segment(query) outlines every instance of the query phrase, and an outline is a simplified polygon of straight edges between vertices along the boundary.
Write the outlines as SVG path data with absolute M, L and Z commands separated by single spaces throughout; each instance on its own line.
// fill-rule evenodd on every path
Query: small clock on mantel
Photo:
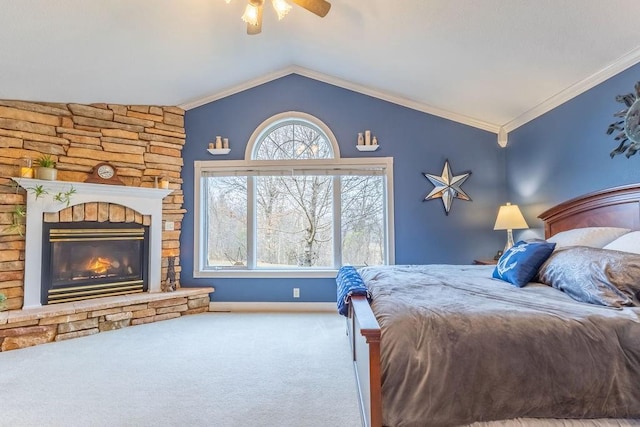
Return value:
M 115 167 L 109 163 L 104 162 L 96 165 L 93 169 L 89 177 L 84 181 L 87 183 L 97 183 L 115 185 L 124 185 L 124 183 L 117 177 L 117 173 Z

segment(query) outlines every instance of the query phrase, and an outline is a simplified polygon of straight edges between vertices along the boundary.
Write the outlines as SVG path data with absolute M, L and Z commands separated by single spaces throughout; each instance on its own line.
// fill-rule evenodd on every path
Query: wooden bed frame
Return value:
M 559 232 L 576 228 L 598 226 L 613 226 L 640 230 L 640 183 L 594 192 L 562 203 L 540 214 L 539 218 L 543 220 L 545 225 L 545 237 L 547 238 Z M 382 427 L 382 388 L 380 358 L 381 329 L 366 298 L 362 296 L 354 296 L 350 305 L 347 324 L 347 331 L 350 341 L 363 423 L 364 427 Z

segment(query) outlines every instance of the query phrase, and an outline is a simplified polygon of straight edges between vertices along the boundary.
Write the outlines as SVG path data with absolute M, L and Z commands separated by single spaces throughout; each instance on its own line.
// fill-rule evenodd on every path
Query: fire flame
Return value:
M 102 274 L 106 273 L 109 269 L 113 267 L 113 262 L 109 258 L 99 257 L 95 257 L 90 260 L 88 264 L 87 269 L 97 274 Z

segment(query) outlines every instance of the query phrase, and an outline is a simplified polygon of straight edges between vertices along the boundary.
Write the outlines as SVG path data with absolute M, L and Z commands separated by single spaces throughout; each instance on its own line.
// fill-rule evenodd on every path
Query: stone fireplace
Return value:
M 56 181 L 46 181 L 24 178 L 13 178 L 18 184 L 27 190 L 27 206 L 25 256 L 24 309 L 54 302 L 66 302 L 99 296 L 101 289 L 112 295 L 146 291 L 160 293 L 162 248 L 162 200 L 172 190 Z M 69 204 L 83 212 L 88 204 L 95 203 L 98 209 L 95 222 L 60 222 L 59 212 L 68 207 L 65 203 L 57 201 L 55 194 L 73 191 Z M 44 189 L 44 196 L 28 190 L 37 187 Z M 131 209 L 131 223 L 126 223 L 126 209 Z M 131 259 L 137 251 L 144 261 Z M 80 251 L 83 256 L 76 256 L 68 252 Z M 108 215 L 120 209 L 123 215 Z M 100 204 L 107 215 L 100 215 Z M 117 253 L 111 255 L 108 251 L 109 247 Z M 87 265 L 86 262 L 103 265 Z
M 183 166 L 182 150 L 185 143 L 184 110 L 170 106 L 100 104 L 44 103 L 15 100 L 0 100 L 0 250 L 0 293 L 5 294 L 4 311 L 0 308 L 0 351 L 80 337 L 114 329 L 164 320 L 207 311 L 212 288 L 181 288 L 180 233 L 184 214 L 181 170 Z M 148 228 L 148 261 L 144 261 L 147 291 L 53 304 L 42 305 L 41 279 L 50 273 L 42 273 L 44 233 L 48 223 L 76 223 L 85 221 L 92 223 L 88 229 L 106 223 Z M 49 155 L 56 163 L 58 181 L 43 182 L 49 195 L 34 199 L 33 190 L 16 191 L 13 177 L 18 176 L 20 158 L 36 159 L 43 154 Z M 97 163 L 112 163 L 125 187 L 83 183 Z M 163 279 L 167 277 L 171 258 L 178 288 L 175 292 L 160 292 Z M 10 228 L 16 209 L 23 209 L 28 203 L 26 227 Z M 75 191 L 68 206 L 50 197 L 61 191 L 68 191 L 72 186 Z M 169 191 L 153 189 L 154 181 L 162 176 L 169 181 Z M 22 181 L 28 189 L 39 183 Z M 119 259 L 115 263 L 124 264 L 130 261 Z
M 24 178 L 12 178 L 26 190 L 26 218 L 24 288 L 24 305 L 21 310 L 0 311 L 0 352 L 44 343 L 80 337 L 106 331 L 208 311 L 209 295 L 214 288 L 193 288 L 179 289 L 174 292 L 161 292 L 162 252 L 162 200 L 173 190 L 58 181 L 46 181 Z M 68 205 L 57 196 L 61 193 L 72 194 Z

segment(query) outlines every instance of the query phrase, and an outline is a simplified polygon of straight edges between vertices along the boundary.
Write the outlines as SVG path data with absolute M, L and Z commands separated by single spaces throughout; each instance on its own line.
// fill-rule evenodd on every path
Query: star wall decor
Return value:
M 422 174 L 436 187 L 423 199 L 426 201 L 441 198 L 445 210 L 445 214 L 448 215 L 454 198 L 456 198 L 467 201 L 471 201 L 470 197 L 461 189 L 461 185 L 468 179 L 471 174 L 471 171 L 455 176 L 452 173 L 448 160 L 446 160 L 444 166 L 441 176 L 424 173 Z

